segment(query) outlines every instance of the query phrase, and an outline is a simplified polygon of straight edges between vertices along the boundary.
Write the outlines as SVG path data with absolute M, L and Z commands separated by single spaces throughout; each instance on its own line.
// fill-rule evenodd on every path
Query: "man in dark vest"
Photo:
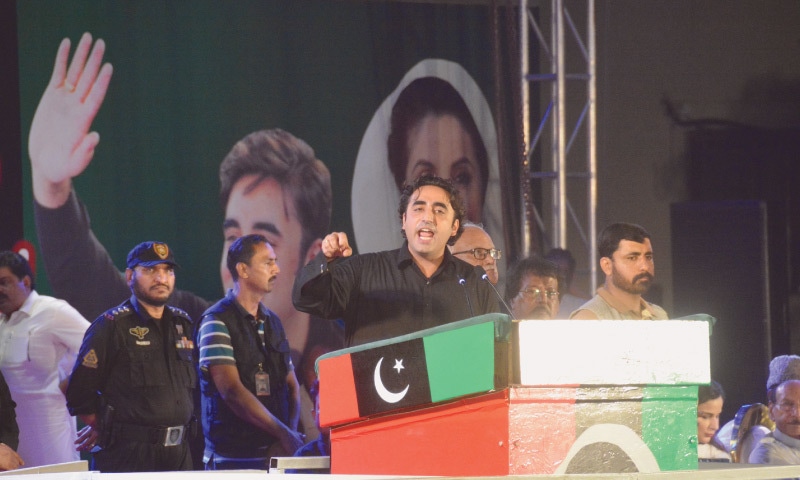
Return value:
M 235 284 L 228 294 L 204 313 L 198 332 L 202 402 L 202 421 L 206 444 L 204 455 L 205 469 L 266 469 L 270 457 L 276 455 L 291 456 L 303 443 L 303 435 L 297 432 L 300 406 L 299 386 L 296 378 L 284 329 L 277 315 L 261 303 L 263 296 L 271 291 L 279 270 L 274 251 L 263 235 L 254 234 L 241 237 L 234 241 L 227 253 L 227 265 Z

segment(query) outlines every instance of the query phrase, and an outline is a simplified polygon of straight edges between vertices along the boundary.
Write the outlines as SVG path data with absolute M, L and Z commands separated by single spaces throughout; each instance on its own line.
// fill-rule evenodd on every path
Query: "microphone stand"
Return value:
M 499 293 L 499 292 L 489 279 L 487 274 L 483 267 L 479 266 L 476 266 L 475 269 L 480 278 L 486 282 L 491 288 L 494 293 L 498 299 L 505 308 L 509 314 L 513 321 L 518 321 L 514 315 L 511 309 Z
M 463 278 L 459 278 L 458 283 L 463 287 L 471 317 L 474 317 L 474 311 L 472 306 L 471 301 L 466 285 L 466 280 Z

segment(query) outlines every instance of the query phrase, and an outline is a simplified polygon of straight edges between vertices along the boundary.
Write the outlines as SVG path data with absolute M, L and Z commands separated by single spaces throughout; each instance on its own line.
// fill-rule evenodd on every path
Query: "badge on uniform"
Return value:
M 175 344 L 177 349 L 194 349 L 194 345 L 193 341 L 188 338 L 184 333 L 183 325 L 176 323 L 175 326 L 176 335 L 177 339 L 176 338 Z
M 82 358 L 82 364 L 84 367 L 96 369 L 99 363 L 98 358 L 94 349 L 92 349 Z
M 150 341 L 144 341 L 145 336 L 149 333 L 149 328 L 137 326 L 134 328 L 130 328 L 129 333 L 137 338 L 136 344 L 145 346 L 150 345 Z
M 189 339 L 185 336 L 183 336 L 175 342 L 177 350 L 178 349 L 193 349 L 194 345 L 193 341 Z

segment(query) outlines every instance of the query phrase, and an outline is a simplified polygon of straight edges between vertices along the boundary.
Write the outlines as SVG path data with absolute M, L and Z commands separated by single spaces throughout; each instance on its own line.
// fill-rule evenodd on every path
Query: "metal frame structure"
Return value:
M 597 286 L 596 215 L 597 192 L 596 169 L 596 59 L 594 0 L 578 0 L 570 4 L 585 3 L 585 29 L 579 29 L 569 13 L 566 0 L 555 0 L 536 2 L 532 0 L 519 0 L 521 71 L 521 95 L 523 118 L 523 131 L 526 149 L 522 167 L 522 251 L 528 256 L 531 252 L 532 220 L 536 223 L 545 241 L 549 232 L 550 246 L 568 248 L 568 214 L 588 252 L 591 288 L 593 293 Z M 550 88 L 549 99 L 535 130 L 531 131 L 531 84 Z M 579 157 L 570 150 L 581 132 L 585 135 L 585 155 L 582 168 L 568 172 L 568 166 L 578 165 Z M 531 191 L 534 183 L 551 193 L 542 197 L 544 216 L 537 210 Z M 569 198 L 586 195 L 585 224 L 581 219 Z M 541 71 L 549 64 L 549 71 L 545 73 L 532 72 L 530 62 L 532 48 L 541 54 Z M 550 38 L 549 43 L 533 9 L 550 15 Z M 542 151 L 542 171 L 532 171 L 532 155 L 537 148 Z M 584 188 L 577 191 L 569 189 L 567 179 L 583 180 Z M 574 49 L 567 50 L 567 28 L 574 40 Z M 580 66 L 578 73 L 567 73 L 567 67 Z M 582 86 L 583 93 L 572 93 L 572 86 Z M 574 115 L 575 119 L 568 131 L 568 115 Z M 548 154 L 550 158 L 549 168 L 545 167 Z M 549 97 L 542 92 L 542 99 Z M 549 220 L 550 229 L 544 224 Z

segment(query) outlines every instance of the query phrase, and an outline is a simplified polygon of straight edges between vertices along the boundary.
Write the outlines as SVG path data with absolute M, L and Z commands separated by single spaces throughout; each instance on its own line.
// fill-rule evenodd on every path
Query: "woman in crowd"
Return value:
M 720 426 L 720 415 L 722 411 L 725 395 L 721 385 L 717 382 L 712 380 L 709 386 L 702 385 L 698 388 L 697 423 L 698 451 L 698 458 L 700 462 L 731 462 L 731 456 L 715 436 Z

